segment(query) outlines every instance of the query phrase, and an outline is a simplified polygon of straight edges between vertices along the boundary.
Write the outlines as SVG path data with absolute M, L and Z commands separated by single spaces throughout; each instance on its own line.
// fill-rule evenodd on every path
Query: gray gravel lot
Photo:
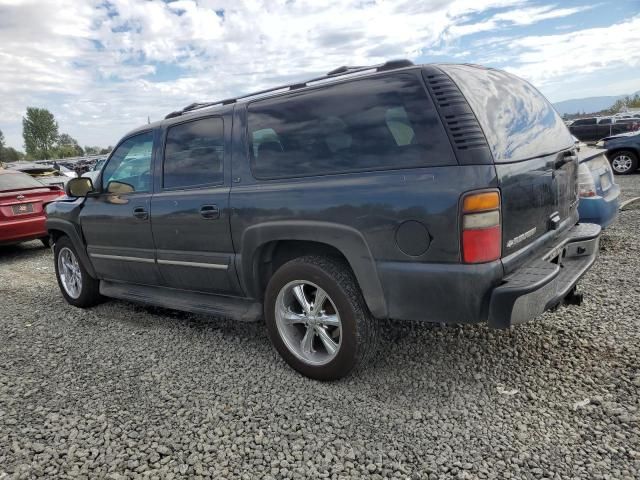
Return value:
M 263 324 L 237 324 L 229 321 L 112 301 L 90 310 L 78 310 L 64 303 L 55 281 L 51 253 L 36 242 L 0 249 L 0 479 L 19 478 L 376 478 L 640 478 L 640 241 L 640 210 L 623 212 L 617 224 L 605 233 L 600 260 L 580 285 L 586 299 L 582 307 L 567 307 L 511 331 L 492 331 L 483 326 L 446 327 L 421 325 L 387 328 L 377 362 L 337 384 L 311 381 L 289 369 L 270 346 Z M 640 195 L 640 174 L 618 179 L 626 197 Z

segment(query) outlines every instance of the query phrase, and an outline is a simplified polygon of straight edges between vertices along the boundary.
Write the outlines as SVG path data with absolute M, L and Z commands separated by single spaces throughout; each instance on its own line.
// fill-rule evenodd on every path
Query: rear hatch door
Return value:
M 578 160 L 571 135 L 560 117 L 543 95 L 524 80 L 503 71 L 468 65 L 446 65 L 441 67 L 459 87 L 480 123 L 493 156 L 502 200 L 502 256 L 506 257 L 520 250 L 545 235 L 551 239 L 577 221 L 577 174 Z

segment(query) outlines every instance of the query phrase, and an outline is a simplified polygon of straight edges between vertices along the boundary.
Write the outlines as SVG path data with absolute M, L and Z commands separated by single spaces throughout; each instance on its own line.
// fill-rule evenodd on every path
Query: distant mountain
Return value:
M 626 95 L 621 95 L 617 96 L 604 96 L 590 97 L 575 99 L 571 99 L 559 102 L 553 104 L 560 115 L 571 114 L 578 112 L 592 113 L 604 110 L 610 107 L 618 100 L 628 96 Z M 640 91 L 630 95 L 640 94 Z

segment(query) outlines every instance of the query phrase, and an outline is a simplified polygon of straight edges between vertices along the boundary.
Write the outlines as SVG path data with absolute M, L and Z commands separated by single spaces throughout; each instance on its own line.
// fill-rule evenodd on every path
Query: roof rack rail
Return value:
M 366 66 L 342 66 L 330 71 L 327 74 L 317 77 L 302 82 L 274 87 L 240 96 L 212 102 L 194 103 L 188 105 L 181 110 L 175 111 L 166 115 L 165 119 L 175 118 L 185 113 L 204 108 L 220 105 L 226 105 L 235 103 L 239 100 L 254 97 L 281 90 L 285 90 L 289 91 L 306 87 L 311 83 L 317 82 L 345 75 L 348 75 L 373 70 L 378 71 L 387 71 L 412 66 L 415 64 L 409 60 L 403 59 L 391 60 L 381 64 Z

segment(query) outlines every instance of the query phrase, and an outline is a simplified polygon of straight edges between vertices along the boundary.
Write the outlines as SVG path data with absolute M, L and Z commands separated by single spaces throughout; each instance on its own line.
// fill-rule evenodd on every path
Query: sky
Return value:
M 441 62 L 474 63 L 505 69 L 530 81 L 552 101 L 591 96 L 628 94 L 640 90 L 640 0 L 301 0 L 0 0 L 0 126 L 8 145 L 23 151 L 22 119 L 28 106 L 48 108 L 56 117 L 61 132 L 69 133 L 83 145 L 112 146 L 129 130 L 195 101 L 211 101 L 322 74 L 339 66 L 376 64 L 389 59 L 407 58 L 417 63 Z

